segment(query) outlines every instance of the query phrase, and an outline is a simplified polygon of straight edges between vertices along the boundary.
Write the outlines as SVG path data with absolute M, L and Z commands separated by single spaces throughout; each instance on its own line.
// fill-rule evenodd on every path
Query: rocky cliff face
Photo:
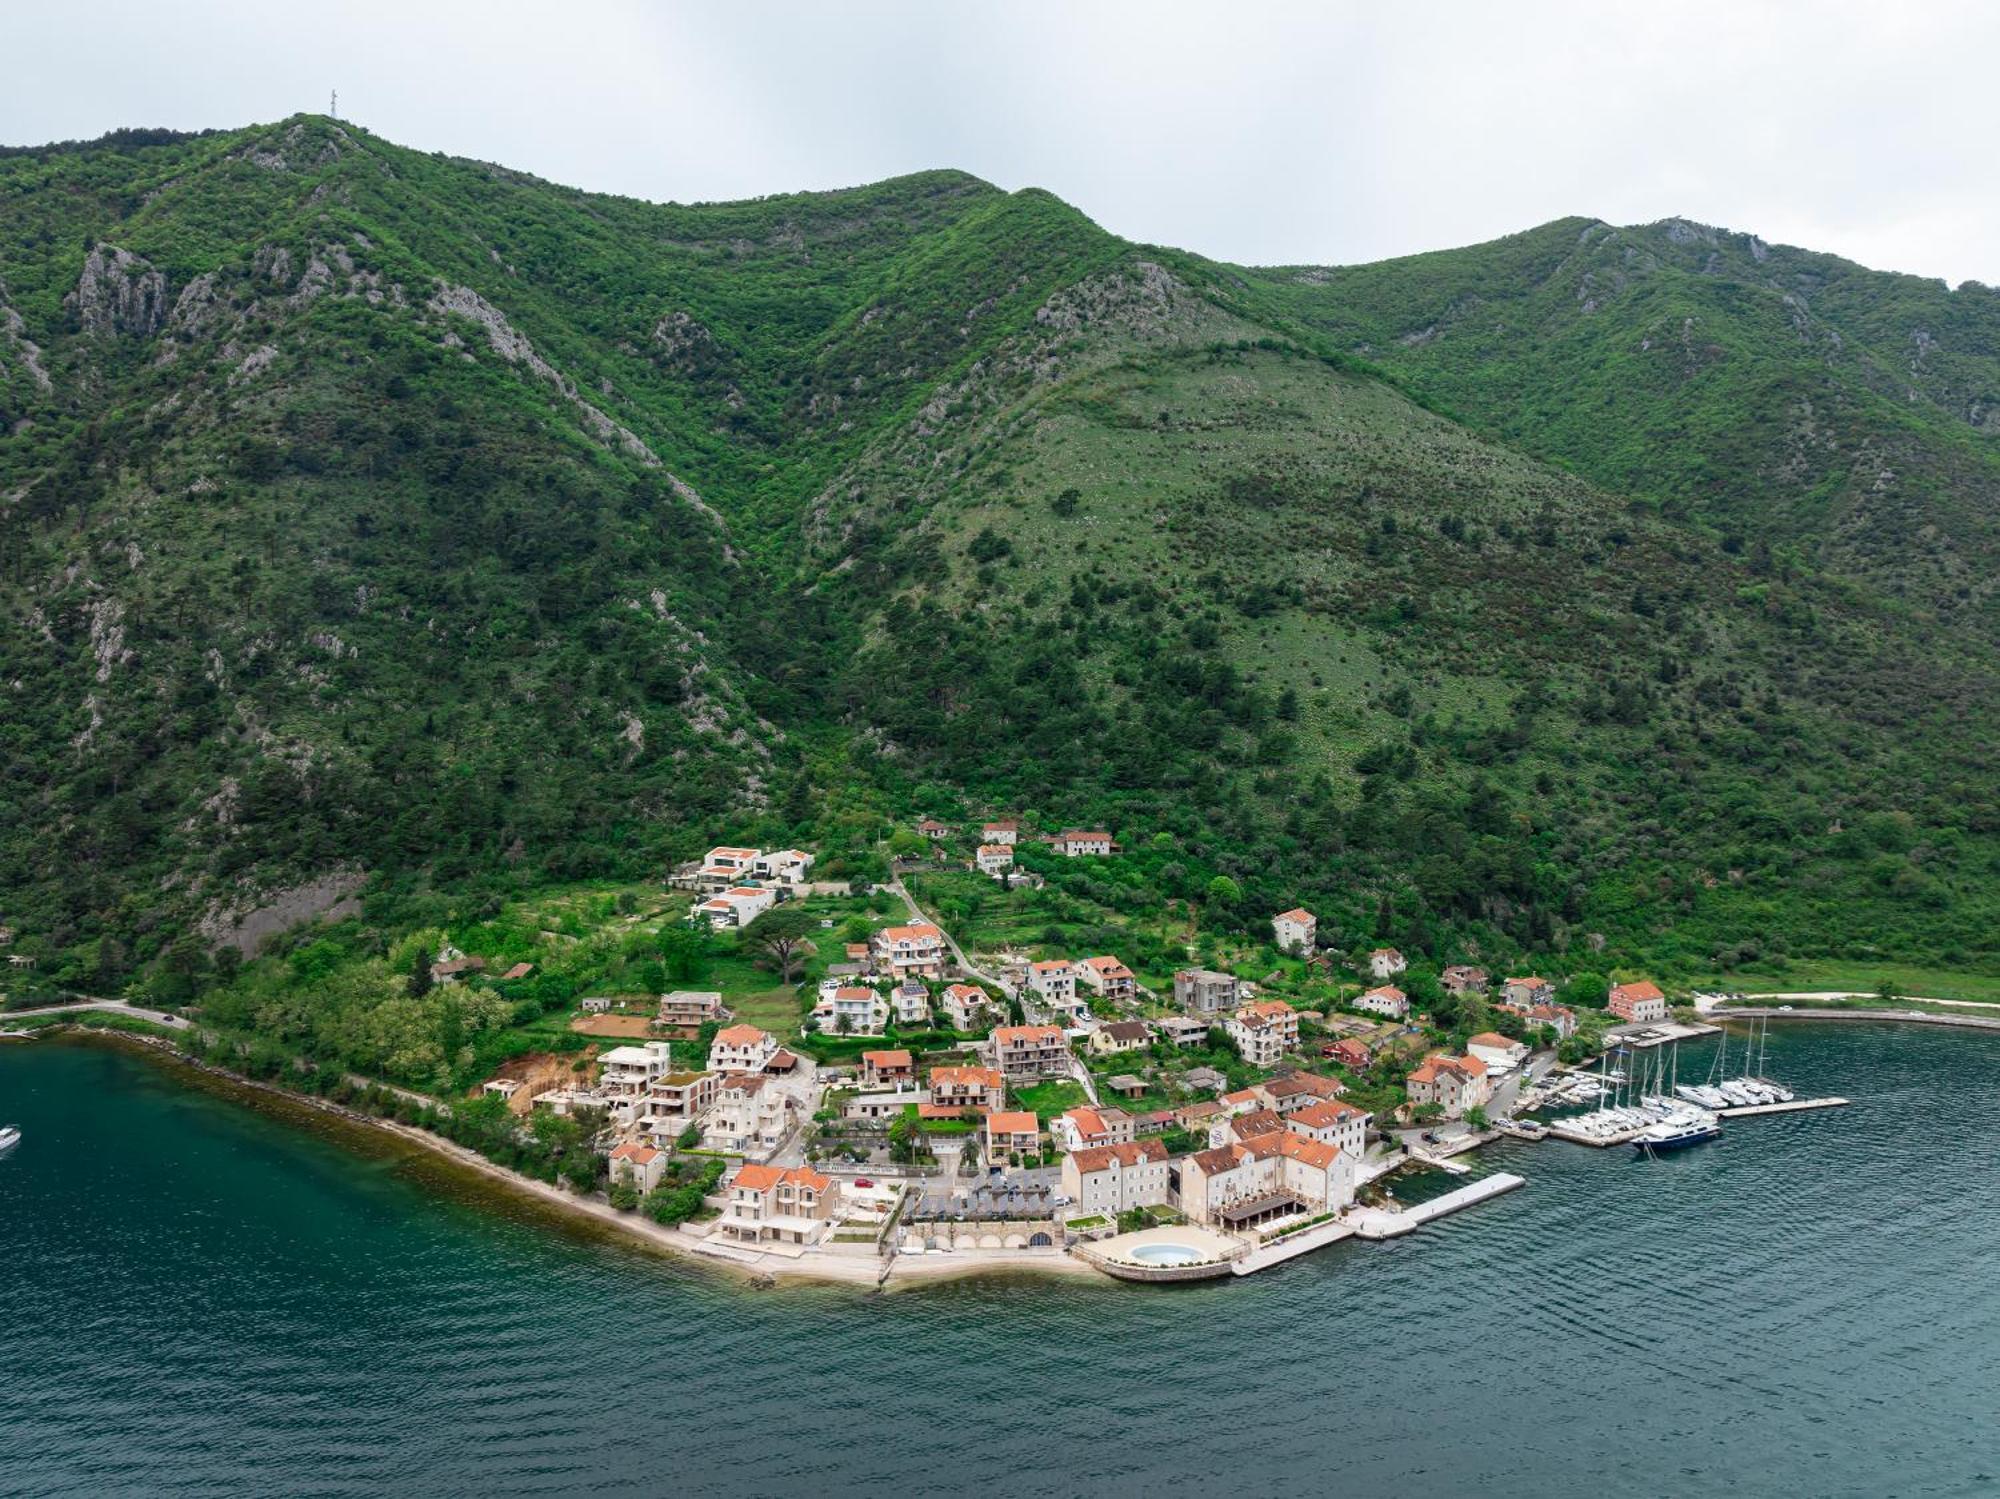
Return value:
M 122 248 L 99 243 L 89 251 L 75 289 L 65 301 L 83 332 L 96 335 L 147 338 L 160 331 L 169 308 L 167 277 L 146 260 Z

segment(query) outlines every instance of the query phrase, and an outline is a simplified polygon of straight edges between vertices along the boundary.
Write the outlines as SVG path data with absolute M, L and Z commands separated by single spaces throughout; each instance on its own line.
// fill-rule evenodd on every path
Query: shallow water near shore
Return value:
M 2000 1492 L 2000 1116 L 1993 1105 L 2000 1036 L 1895 1026 L 1772 1026 L 1768 1071 L 1805 1094 L 1841 1093 L 1854 1108 L 1731 1122 L 1722 1142 L 1655 1161 L 1554 1143 L 1489 1149 L 1477 1168 L 1519 1171 L 1528 1187 L 1394 1242 L 1343 1244 L 1251 1279 L 1164 1290 L 1085 1280 L 991 1276 L 876 1296 L 856 1288 L 788 1284 L 773 1290 L 627 1245 L 372 1131 L 189 1083 L 186 1070 L 101 1045 L 0 1046 L 0 1118 L 27 1131 L 0 1169 L 0 1493 L 831 1493 L 886 1486 L 899 1493 L 1266 1492 L 1547 1495 L 1694 1492 L 1949 1495 Z M 1686 1048 L 1681 1076 L 1706 1069 L 1706 1050 Z

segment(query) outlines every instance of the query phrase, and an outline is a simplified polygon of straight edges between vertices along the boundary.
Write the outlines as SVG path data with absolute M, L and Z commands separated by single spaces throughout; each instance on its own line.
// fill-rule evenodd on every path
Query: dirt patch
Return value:
M 571 1022 L 570 1029 L 576 1033 L 593 1036 L 626 1039 L 645 1039 L 651 1036 L 652 1016 L 635 1014 L 615 1014 L 607 1013 L 579 1018 Z
M 523 1085 L 508 1099 L 508 1108 L 513 1114 L 525 1116 L 531 1111 L 533 1099 L 543 1092 L 588 1080 L 595 1070 L 592 1064 L 596 1048 L 573 1054 L 530 1053 L 507 1059 L 496 1071 L 492 1080 L 515 1080 Z

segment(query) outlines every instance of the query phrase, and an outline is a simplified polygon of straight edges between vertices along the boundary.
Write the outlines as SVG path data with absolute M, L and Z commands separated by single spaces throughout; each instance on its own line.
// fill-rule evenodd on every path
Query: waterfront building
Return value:
M 1662 1021 L 1667 1018 L 1668 1010 L 1667 1002 L 1661 990 L 1652 981 L 1641 981 L 1612 986 L 1606 1007 L 1610 1013 L 1628 1022 L 1636 1023 Z
M 1074 1216 L 1097 1215 L 1114 1219 L 1119 1214 L 1141 1208 L 1167 1204 L 1169 1192 L 1169 1157 L 1164 1143 L 1155 1137 L 1071 1151 L 1063 1157 L 1061 1181 L 1064 1193 L 1072 1199 Z
M 1287 1129 L 1279 1129 L 1196 1153 L 1182 1160 L 1170 1177 L 1171 1199 L 1192 1222 L 1241 1231 L 1284 1216 L 1341 1211 L 1354 1200 L 1355 1163 L 1337 1147 Z
M 838 1182 L 808 1167 L 781 1168 L 767 1165 L 747 1164 L 739 1168 L 729 1187 L 729 1206 L 717 1223 L 716 1232 L 726 1239 L 741 1243 L 778 1242 L 804 1244 L 820 1242 L 831 1228 L 840 1195 Z
M 1352 1160 L 1359 1162 L 1364 1155 L 1367 1129 L 1371 1116 L 1364 1110 L 1343 1101 L 1325 1100 L 1285 1115 L 1284 1124 L 1287 1129 L 1338 1148 Z
M 1487 1065 L 1476 1057 L 1434 1053 L 1409 1075 L 1406 1084 L 1408 1100 L 1415 1107 L 1434 1103 L 1447 1117 L 1458 1118 L 1472 1108 L 1484 1105 L 1491 1093 L 1491 1082 Z
M 667 1158 L 663 1150 L 637 1142 L 627 1141 L 615 1146 L 610 1153 L 610 1177 L 615 1182 L 628 1182 L 643 1194 L 655 1190 L 663 1176 Z

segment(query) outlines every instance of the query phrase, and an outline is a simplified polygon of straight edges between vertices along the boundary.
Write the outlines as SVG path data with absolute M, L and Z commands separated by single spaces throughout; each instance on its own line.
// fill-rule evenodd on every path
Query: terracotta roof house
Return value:
M 1643 980 L 1611 987 L 1607 1005 L 1609 1012 L 1629 1022 L 1661 1021 L 1667 1018 L 1667 1002 L 1661 990 L 1651 981 Z

